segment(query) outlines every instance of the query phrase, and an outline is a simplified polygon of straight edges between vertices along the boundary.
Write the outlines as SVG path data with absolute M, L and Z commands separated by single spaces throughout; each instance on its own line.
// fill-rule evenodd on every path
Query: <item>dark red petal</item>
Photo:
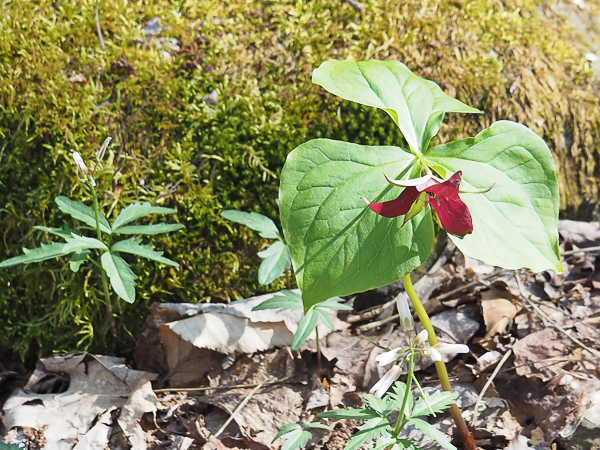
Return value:
M 461 181 L 462 175 L 462 171 L 457 171 L 454 175 L 444 182 L 429 186 L 424 189 L 426 192 L 438 195 L 442 197 L 458 197 L 459 191 L 459 186 Z
M 419 193 L 415 187 L 409 187 L 404 189 L 398 197 L 394 200 L 378 203 L 372 203 L 368 204 L 369 208 L 374 212 L 388 218 L 393 218 L 407 213 L 419 195 Z
M 430 204 L 436 211 L 442 225 L 445 230 L 450 233 L 457 236 L 463 237 L 468 234 L 472 233 L 473 229 L 472 218 L 467 206 L 457 195 L 456 198 L 443 198 L 438 196 L 430 200 Z

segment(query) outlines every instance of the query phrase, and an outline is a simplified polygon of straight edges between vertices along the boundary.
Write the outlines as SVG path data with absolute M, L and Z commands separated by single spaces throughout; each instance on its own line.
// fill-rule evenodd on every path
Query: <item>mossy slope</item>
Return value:
M 107 134 L 115 139 L 109 159 L 112 166 L 97 178 L 110 185 L 101 202 L 114 215 L 128 202 L 143 200 L 177 208 L 176 220 L 186 225 L 185 230 L 153 242 L 182 265 L 178 271 L 143 262 L 134 265 L 139 277 L 139 301 L 133 306 L 122 304 L 117 314 L 125 348 L 132 342 L 151 301 L 219 301 L 251 295 L 266 288 L 256 285 L 257 249 L 265 244 L 251 232 L 226 223 L 218 216 L 222 207 L 262 212 L 276 219 L 277 176 L 288 152 L 305 140 L 319 136 L 370 144 L 402 144 L 402 138 L 384 113 L 339 101 L 310 83 L 311 71 L 326 59 L 399 59 L 420 75 L 438 82 L 445 91 L 486 112 L 481 116 L 448 116 L 437 143 L 472 135 L 499 119 L 522 121 L 544 137 L 556 155 L 562 189 L 561 205 L 570 215 L 586 215 L 597 206 L 597 169 L 600 144 L 600 110 L 588 66 L 577 43 L 558 18 L 541 21 L 537 1 L 369 1 L 363 14 L 358 14 L 346 3 L 327 0 L 266 2 L 230 1 L 111 1 L 98 12 L 107 51 L 101 51 L 94 19 L 97 2 L 88 0 L 66 2 L 5 2 L 0 24 L 0 215 L 3 243 L 0 247 L 0 260 L 19 254 L 22 246 L 31 247 L 49 238 L 31 227 L 36 224 L 57 225 L 63 218 L 53 207 L 53 198 L 59 194 L 90 201 L 74 173 L 71 152 L 76 150 L 89 160 Z M 63 262 L 53 261 L 0 271 L 0 345 L 32 353 L 89 346 L 100 350 L 105 344 L 104 312 L 95 272 L 89 267 L 74 275 Z M 156 16 L 164 28 L 159 34 L 146 36 L 141 27 Z M 202 99 L 216 88 L 219 104 L 209 105 Z

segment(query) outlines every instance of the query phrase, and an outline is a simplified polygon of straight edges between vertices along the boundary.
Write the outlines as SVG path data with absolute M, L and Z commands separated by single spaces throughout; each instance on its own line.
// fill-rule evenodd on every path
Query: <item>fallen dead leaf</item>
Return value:
M 489 290 L 481 293 L 481 305 L 484 322 L 486 326 L 486 334 L 480 343 L 482 344 L 490 340 L 495 334 L 503 334 L 519 310 L 515 304 L 509 300 L 502 298 L 493 290 Z

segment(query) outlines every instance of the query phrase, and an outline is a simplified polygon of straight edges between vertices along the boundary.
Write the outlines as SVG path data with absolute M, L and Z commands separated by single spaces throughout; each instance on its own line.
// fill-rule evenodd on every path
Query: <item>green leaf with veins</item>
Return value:
M 65 238 L 66 242 L 64 245 L 63 251 L 66 253 L 75 252 L 80 252 L 87 249 L 95 249 L 108 250 L 108 247 L 104 243 L 97 239 L 78 235 L 72 232 L 71 237 Z
M 479 194 L 461 194 L 461 198 L 469 208 L 473 219 L 473 233 L 462 238 L 450 235 L 450 238 L 463 253 L 491 265 L 511 269 L 528 268 L 535 272 L 550 270 L 563 273 L 558 244 L 558 234 L 559 192 L 553 158 L 545 142 L 525 126 L 510 121 L 499 121 L 474 137 L 435 147 L 426 154 L 426 161 L 446 178 L 457 171 L 462 170 L 462 187 L 468 190 L 493 188 L 487 192 Z
M 102 253 L 101 260 L 102 266 L 109 278 L 113 289 L 118 296 L 129 303 L 133 303 L 135 300 L 135 282 L 136 276 L 131 270 L 129 266 L 118 254 L 109 252 Z
M 432 394 L 427 396 L 427 402 L 426 402 L 424 398 L 420 398 L 415 404 L 411 415 L 414 417 L 427 415 L 431 415 L 431 411 L 427 405 L 428 402 L 434 413 L 441 413 L 455 403 L 455 393 L 443 391 L 436 391 Z
M 70 215 L 74 218 L 83 222 L 96 230 L 96 217 L 95 212 L 93 209 L 78 201 L 74 201 L 64 196 L 59 196 L 54 199 L 60 210 Z M 102 213 L 99 212 L 99 223 L 101 231 L 110 234 L 111 232 L 111 227 L 107 220 Z
M 78 272 L 79 269 L 82 264 L 87 261 L 88 257 L 89 253 L 90 254 L 89 250 L 83 250 L 83 251 L 73 254 L 69 262 L 70 268 L 73 272 Z
M 291 432 L 290 431 L 302 429 L 300 425 L 295 423 L 291 423 L 293 424 L 288 424 L 281 427 L 276 435 L 271 442 L 272 443 L 273 443 L 279 438 L 287 433 Z
M 297 329 L 293 337 L 291 346 L 292 350 L 297 350 L 308 338 L 310 334 L 315 328 L 317 324 L 318 320 L 318 316 L 314 309 L 315 308 L 310 308 L 300 321 Z
M 160 256 L 164 253 L 161 251 L 153 251 L 151 245 L 141 245 L 133 238 L 131 238 L 126 240 L 120 241 L 111 246 L 111 252 L 122 252 L 136 255 L 174 267 L 179 267 L 179 264 L 167 258 Z
M 364 105 L 382 109 L 388 113 L 399 127 L 410 147 L 416 153 L 423 152 L 427 147 L 431 139 L 438 132 L 445 112 L 472 113 L 481 112 L 445 94 L 436 83 L 421 78 L 414 74 L 403 64 L 397 61 L 382 61 L 372 60 L 360 62 L 331 60 L 323 63 L 313 73 L 312 81 L 335 95 Z
M 58 228 L 42 226 L 35 226 L 32 228 L 43 231 L 62 237 L 63 239 L 70 238 L 73 232 L 69 227 L 65 225 L 64 228 Z
M 41 247 L 31 249 L 23 248 L 24 255 L 11 258 L 4 261 L 0 262 L 0 268 L 11 267 L 20 264 L 24 264 L 38 262 L 62 256 L 69 254 L 64 252 L 65 243 L 52 243 L 48 244 L 41 244 Z
M 392 283 L 422 264 L 430 253 L 433 242 L 433 225 L 429 208 L 418 214 L 402 227 L 403 217 L 388 219 L 372 212 L 360 197 L 376 202 L 395 199 L 402 189 L 389 185 L 384 176 L 384 172 L 392 178 L 408 178 L 415 163 L 415 156 L 397 147 L 372 147 L 321 139 L 305 143 L 289 154 L 281 175 L 280 196 L 280 212 L 285 235 L 290 251 L 297 279 L 306 308 L 337 295 L 347 295 Z
M 458 450 L 454 445 L 452 445 L 448 437 L 443 433 L 432 425 L 425 421 L 417 418 L 413 418 L 408 421 L 408 425 L 412 425 L 421 431 L 426 435 L 437 442 L 440 446 L 447 450 Z
M 177 213 L 175 209 L 150 205 L 149 201 L 144 203 L 135 203 L 129 205 L 123 209 L 113 223 L 112 230 L 115 231 L 126 224 L 141 217 L 154 214 L 172 214 Z
M 303 448 L 312 436 L 312 434 L 308 431 L 303 430 L 302 428 L 298 428 L 280 436 L 284 442 L 282 446 L 281 445 L 281 450 L 294 450 L 298 448 Z
M 394 407 L 400 409 L 404 400 L 406 389 L 406 384 L 399 381 L 394 383 L 393 390 L 388 396 L 393 403 Z M 404 415 L 407 419 L 413 415 L 413 405 L 414 399 L 412 393 L 409 393 L 405 407 Z
M 184 228 L 184 225 L 175 223 L 172 224 L 160 223 L 159 224 L 147 225 L 142 225 L 124 226 L 117 229 L 112 232 L 119 234 L 136 234 L 151 235 L 171 232 Z
M 393 400 L 388 396 L 381 398 L 377 398 L 371 394 L 364 394 L 363 398 L 368 406 L 378 413 L 383 417 L 387 417 L 396 407 Z
M 234 210 L 223 210 L 220 215 L 228 220 L 244 225 L 253 230 L 258 231 L 260 236 L 264 238 L 278 239 L 280 235 L 277 227 L 271 219 L 261 214 L 253 212 L 246 212 Z
M 258 256 L 263 259 L 258 272 L 258 279 L 260 284 L 267 285 L 271 283 L 285 272 L 285 270 L 290 268 L 290 255 L 288 247 L 283 242 L 278 240 L 271 245 L 265 250 L 258 253 Z
M 252 309 L 252 311 L 256 311 L 270 309 L 290 310 L 303 308 L 302 300 L 299 294 L 292 291 L 284 290 L 280 292 L 284 294 L 284 295 L 275 294 L 273 298 L 266 300 Z
M 349 408 L 347 409 L 343 409 L 327 411 L 317 414 L 318 417 L 326 418 L 330 418 L 338 420 L 344 419 L 361 420 L 376 418 L 381 416 L 375 411 L 369 408 Z
M 378 438 L 384 431 L 391 431 L 391 427 L 386 416 L 385 418 L 376 418 L 367 420 L 364 424 L 358 427 L 358 431 L 354 434 L 346 444 L 343 450 L 356 450 L 365 443 L 369 443 L 373 440 Z
M 345 301 L 339 297 L 333 297 L 318 304 L 318 308 L 324 308 L 334 310 L 344 310 L 348 311 L 353 310 L 353 307 L 344 304 L 339 302 Z

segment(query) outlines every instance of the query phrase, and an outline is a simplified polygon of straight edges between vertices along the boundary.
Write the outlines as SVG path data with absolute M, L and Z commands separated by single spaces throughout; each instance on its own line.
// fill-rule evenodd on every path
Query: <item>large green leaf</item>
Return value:
M 63 251 L 66 253 L 75 252 L 79 252 L 83 250 L 90 249 L 97 249 L 108 250 L 108 247 L 104 243 L 99 240 L 95 238 L 86 237 L 71 233 L 71 237 L 65 238 L 66 242 L 67 242 L 64 246 Z
M 70 215 L 74 218 L 81 221 L 95 229 L 96 227 L 96 216 L 94 210 L 79 201 L 75 201 L 63 196 L 55 197 L 55 201 L 60 210 Z M 99 212 L 99 225 L 101 231 L 110 234 L 111 232 L 111 228 L 106 218 Z
M 175 231 L 180 229 L 184 227 L 184 225 L 175 223 L 172 224 L 160 223 L 159 224 L 143 225 L 123 226 L 113 231 L 118 234 L 136 234 L 151 235 L 165 233 Z
M 171 214 L 176 213 L 175 209 L 156 206 L 152 206 L 148 201 L 144 203 L 135 203 L 129 205 L 123 209 L 115 220 L 112 227 L 113 231 L 136 219 L 147 215 L 156 214 Z
M 473 216 L 473 233 L 461 239 L 451 235 L 451 239 L 463 253 L 492 265 L 513 269 L 526 267 L 536 272 L 550 269 L 562 274 L 562 266 L 559 253 L 557 228 L 559 207 L 559 193 L 553 158 L 545 142 L 525 126 L 510 121 L 499 121 L 475 137 L 454 142 L 433 148 L 425 157 L 446 178 L 452 173 L 462 169 L 463 177 L 462 189 L 485 189 L 493 185 L 492 189 L 482 194 L 460 194 Z
M 135 300 L 135 282 L 136 276 L 131 270 L 128 265 L 117 253 L 105 252 L 101 257 L 102 266 L 109 277 L 113 289 L 118 296 L 129 303 L 133 303 Z
M 263 215 L 253 212 L 246 212 L 234 210 L 223 210 L 220 215 L 228 220 L 244 225 L 253 230 L 258 231 L 261 237 L 275 239 L 279 238 L 279 230 L 273 221 L 269 218 Z
M 412 150 L 416 153 L 425 151 L 431 138 L 438 133 L 444 112 L 477 113 L 481 111 L 468 106 L 444 93 L 436 83 L 421 78 L 414 74 L 402 63 L 395 61 L 382 61 L 372 60 L 359 62 L 330 60 L 324 63 L 313 72 L 312 81 L 337 96 L 365 105 L 386 110 L 397 124 Z
M 20 256 L 14 257 L 4 261 L 0 262 L 0 268 L 11 267 L 16 265 L 43 261 L 65 255 L 64 248 L 65 244 L 61 243 L 53 243 L 49 244 L 41 244 L 41 247 L 30 249 L 22 248 L 25 254 Z
M 372 147 L 321 139 L 307 142 L 290 153 L 281 175 L 280 196 L 280 208 L 282 224 L 291 255 L 297 279 L 306 308 L 334 296 L 347 295 L 392 283 L 422 264 L 430 253 L 433 241 L 433 226 L 429 209 L 423 211 L 402 226 L 403 217 L 389 219 L 374 213 L 363 202 L 361 195 L 372 201 L 390 200 L 398 196 L 402 189 L 388 184 L 383 173 L 395 178 L 407 178 L 416 159 L 413 155 L 397 147 Z
M 151 245 L 141 245 L 133 238 L 120 241 L 111 246 L 111 252 L 123 252 L 132 254 L 143 257 L 168 265 L 175 267 L 179 267 L 179 264 L 167 258 L 160 256 L 164 253 L 161 251 L 153 251 Z
M 285 272 L 285 270 L 290 268 L 290 255 L 288 247 L 283 242 L 278 240 L 265 250 L 258 253 L 258 257 L 264 258 L 259 268 L 258 275 L 259 284 L 267 285 L 271 283 Z

